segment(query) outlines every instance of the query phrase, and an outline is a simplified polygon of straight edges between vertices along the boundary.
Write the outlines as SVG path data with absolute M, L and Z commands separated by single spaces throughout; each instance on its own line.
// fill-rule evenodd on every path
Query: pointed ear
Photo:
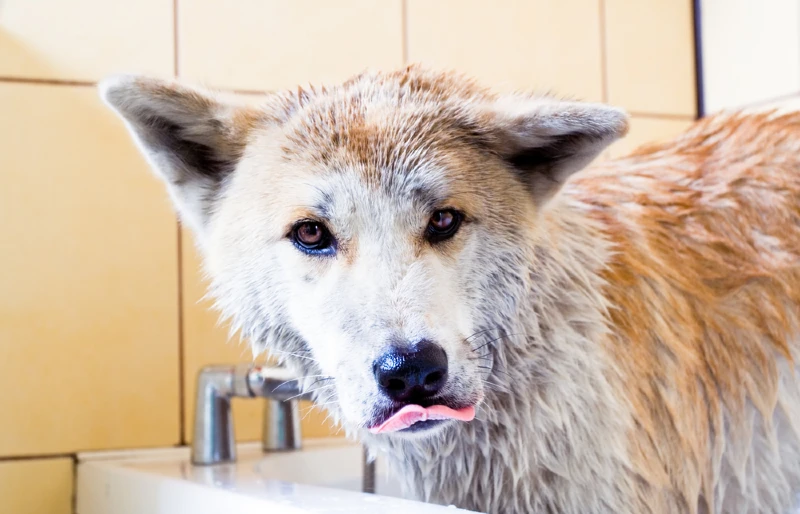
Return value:
M 224 181 L 232 173 L 243 153 L 248 133 L 256 122 L 256 112 L 247 108 L 220 102 L 208 93 L 173 82 L 132 76 L 115 76 L 101 82 L 99 88 L 104 101 L 122 117 L 138 145 L 153 169 L 165 182 L 182 220 L 201 236 Z
M 570 175 L 586 166 L 611 143 L 626 134 L 628 126 L 627 116 L 623 110 L 600 104 L 563 101 L 547 98 L 536 98 L 511 96 L 500 99 L 484 110 L 481 123 L 488 127 L 490 149 L 509 164 L 528 186 L 538 203 L 543 204 L 557 192 Z

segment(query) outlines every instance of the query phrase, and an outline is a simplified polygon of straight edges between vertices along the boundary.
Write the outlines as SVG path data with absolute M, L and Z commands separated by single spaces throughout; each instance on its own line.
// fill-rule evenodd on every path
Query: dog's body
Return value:
M 603 163 L 568 178 L 626 130 L 624 116 L 611 108 L 520 97 L 498 97 L 458 77 L 411 68 L 396 73 L 364 75 L 334 89 L 272 95 L 259 110 L 229 108 L 191 90 L 155 81 L 124 79 L 105 84 L 105 98 L 122 113 L 155 168 L 164 176 L 184 220 L 196 230 L 221 308 L 258 347 L 265 346 L 316 383 L 318 398 L 347 429 L 385 456 L 417 498 L 489 512 L 640 513 L 787 512 L 800 488 L 800 388 L 795 364 L 800 344 L 800 114 L 721 115 L 704 120 L 673 142 L 641 149 L 629 158 Z M 477 405 L 477 419 L 468 423 L 448 422 L 418 433 L 376 434 L 367 431 L 395 412 L 374 379 L 372 361 L 396 339 L 434 341 L 448 353 L 449 379 L 435 397 L 450 406 Z M 464 215 L 464 226 L 442 243 L 418 237 L 430 213 L 444 207 Z M 292 238 L 307 219 L 322 219 L 336 241 L 315 254 Z
M 388 454 L 422 497 L 492 512 L 725 512 L 787 512 L 800 488 L 800 399 L 796 365 L 800 335 L 800 113 L 781 117 L 759 115 L 723 116 L 704 120 L 673 142 L 641 149 L 630 157 L 602 164 L 575 175 L 543 219 L 539 240 L 530 259 L 530 283 L 522 316 L 506 331 L 525 334 L 520 346 L 511 340 L 497 346 L 495 361 L 503 363 L 491 380 L 499 385 L 489 392 L 483 422 L 454 426 L 446 439 L 390 446 Z M 568 354 L 548 359 L 548 352 Z

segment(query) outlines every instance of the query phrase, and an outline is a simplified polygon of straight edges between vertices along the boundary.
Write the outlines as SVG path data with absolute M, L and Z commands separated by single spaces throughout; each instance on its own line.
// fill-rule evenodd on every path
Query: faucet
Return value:
M 232 397 L 253 398 L 265 398 L 262 446 L 264 451 L 277 451 L 296 450 L 301 448 L 299 405 L 300 399 L 310 399 L 310 395 L 301 391 L 299 384 L 286 368 L 245 365 L 232 366 L 207 366 L 198 373 L 195 412 L 194 433 L 191 452 L 193 465 L 205 465 L 236 461 L 231 401 Z
M 236 453 L 231 406 L 231 399 L 235 397 L 248 398 L 265 398 L 262 444 L 262 449 L 266 452 L 297 450 L 301 448 L 301 432 L 299 410 L 299 400 L 312 399 L 310 394 L 301 391 L 298 381 L 284 368 L 247 365 L 229 366 L 217 366 L 204 367 L 198 374 L 195 412 L 194 433 L 191 452 L 191 460 L 194 465 L 207 465 L 232 462 L 236 461 Z M 376 487 L 376 467 L 374 458 L 370 458 L 367 448 L 362 449 L 362 492 L 374 494 Z

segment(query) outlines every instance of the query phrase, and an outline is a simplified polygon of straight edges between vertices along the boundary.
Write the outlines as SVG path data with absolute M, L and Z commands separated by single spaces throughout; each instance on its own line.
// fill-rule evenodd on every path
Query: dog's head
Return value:
M 484 384 L 493 367 L 493 342 L 512 320 L 530 276 L 526 274 L 530 235 L 536 230 L 537 215 L 566 179 L 626 131 L 626 115 L 606 106 L 519 95 L 495 95 L 458 76 L 411 67 L 395 73 L 364 74 L 336 87 L 270 94 L 259 107 L 236 106 L 176 83 L 133 77 L 116 77 L 101 84 L 104 99 L 122 116 L 151 165 L 164 180 L 183 221 L 193 229 L 221 309 L 247 337 L 304 373 L 306 383 L 346 427 L 416 437 L 434 433 L 451 418 L 467 420 L 484 395 Z

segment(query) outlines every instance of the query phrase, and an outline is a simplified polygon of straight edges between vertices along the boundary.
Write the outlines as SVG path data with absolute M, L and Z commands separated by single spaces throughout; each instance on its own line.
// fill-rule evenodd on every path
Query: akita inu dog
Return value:
M 269 350 L 304 377 L 304 382 L 346 430 L 386 457 L 418 499 L 496 513 L 649 513 L 786 512 L 800 488 L 800 388 L 797 364 L 800 335 L 800 114 L 725 114 L 704 119 L 672 142 L 642 148 L 630 156 L 580 171 L 627 129 L 626 113 L 612 107 L 520 94 L 497 95 L 460 76 L 412 67 L 391 73 L 364 73 L 340 85 L 267 94 L 259 108 L 228 104 L 199 90 L 171 82 L 120 76 L 102 83 L 102 96 L 122 117 L 154 169 L 163 178 L 184 223 L 194 230 L 220 309 L 255 347 Z

